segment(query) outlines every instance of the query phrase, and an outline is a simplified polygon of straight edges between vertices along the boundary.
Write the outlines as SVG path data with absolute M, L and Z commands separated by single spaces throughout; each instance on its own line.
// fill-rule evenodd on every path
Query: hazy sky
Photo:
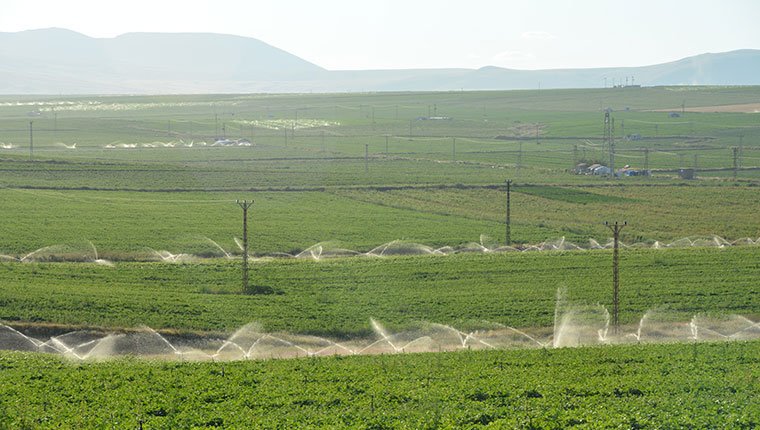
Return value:
M 760 47 L 760 0 L 524 0 L 520 1 L 498 0 L 312 0 L 2 0 L 0 7 L 0 33 L 51 27 L 67 28 L 94 37 L 111 37 L 128 32 L 214 32 L 254 37 L 331 70 L 462 67 L 476 68 L 488 65 L 524 69 L 646 65 L 669 61 L 701 53 Z

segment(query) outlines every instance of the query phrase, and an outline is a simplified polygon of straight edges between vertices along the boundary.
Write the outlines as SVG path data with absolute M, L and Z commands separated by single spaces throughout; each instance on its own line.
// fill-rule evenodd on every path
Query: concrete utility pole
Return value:
M 30 148 L 30 161 L 33 160 L 33 121 L 30 121 L 29 124 L 29 130 Z
M 615 133 L 615 120 L 613 117 L 611 121 L 610 142 L 610 168 L 613 179 L 616 178 L 615 171 L 615 141 L 614 137 Z
M 456 138 L 454 137 L 452 137 L 452 161 L 456 161 Z
M 365 144 L 365 173 L 369 172 L 368 171 L 368 144 Z
M 244 293 L 250 293 L 248 278 L 248 231 L 247 227 L 248 211 L 249 207 L 255 202 L 253 200 L 249 201 L 245 200 L 236 200 L 236 204 L 240 206 L 243 211 L 243 248 L 242 271 L 242 287 Z
M 647 177 L 648 176 L 649 168 L 649 148 L 644 148 L 644 169 L 647 173 Z
M 617 334 L 619 329 L 619 237 L 621 230 L 628 224 L 625 221 L 621 224 L 616 221 L 613 225 L 607 222 L 603 223 L 613 232 L 613 238 L 614 242 L 613 249 L 613 315 L 612 320 L 614 333 Z
M 389 141 L 389 137 L 386 133 L 385 138 L 385 155 L 387 156 L 389 152 L 388 145 Z
M 573 166 L 572 166 L 574 169 L 579 162 L 578 155 L 578 146 L 579 145 L 575 144 L 573 146 Z
M 607 146 L 609 155 L 609 166 L 613 178 L 615 177 L 614 172 L 614 137 L 613 139 L 614 131 L 614 118 L 611 118 L 609 111 L 605 111 L 604 122 L 604 137 L 603 135 L 604 142 Z
M 519 174 L 520 170 L 522 166 L 522 157 L 523 153 L 522 148 L 522 142 L 521 140 L 518 144 L 518 154 L 516 166 L 516 174 L 520 175 Z
M 505 242 L 506 246 L 511 246 L 511 186 L 512 180 L 506 180 L 506 207 L 505 230 Z
M 733 179 L 735 180 L 737 179 L 738 167 L 738 147 L 732 147 L 733 161 Z

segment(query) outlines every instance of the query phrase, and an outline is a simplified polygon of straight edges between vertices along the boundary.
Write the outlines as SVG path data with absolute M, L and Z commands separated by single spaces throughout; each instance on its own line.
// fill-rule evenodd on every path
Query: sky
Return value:
M 372 2 L 357 0 L 2 0 L 0 7 L 0 33 L 54 27 L 70 29 L 92 37 L 107 38 L 130 32 L 209 32 L 253 37 L 330 70 L 433 68 L 476 68 L 491 66 L 520 69 L 545 69 L 640 66 L 660 63 L 708 52 L 722 52 L 739 49 L 760 49 L 760 0 L 520 0 L 376 0 Z

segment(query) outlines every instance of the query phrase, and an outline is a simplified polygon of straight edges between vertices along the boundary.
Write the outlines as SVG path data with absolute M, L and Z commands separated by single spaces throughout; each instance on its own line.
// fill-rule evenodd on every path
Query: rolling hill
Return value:
M 174 93 L 318 92 L 373 91 L 480 90 L 552 88 L 585 88 L 602 86 L 606 77 L 618 79 L 634 76 L 637 84 L 648 86 L 663 85 L 760 85 L 760 50 L 744 50 L 700 55 L 662 64 L 638 67 L 541 70 L 532 71 L 508 69 L 489 66 L 478 69 L 425 69 L 346 71 L 329 71 L 257 39 L 228 35 L 201 33 L 129 33 L 113 38 L 92 38 L 69 30 L 53 28 L 0 34 L 0 94 L 149 94 Z

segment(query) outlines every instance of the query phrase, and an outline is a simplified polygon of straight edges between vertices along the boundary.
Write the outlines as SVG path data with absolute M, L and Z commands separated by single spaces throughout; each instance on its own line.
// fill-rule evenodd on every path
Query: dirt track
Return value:
M 708 113 L 715 112 L 738 113 L 760 113 L 760 103 L 750 103 L 746 104 L 722 105 L 711 106 L 691 107 L 685 107 L 685 112 L 695 112 Z M 675 107 L 671 109 L 660 109 L 652 110 L 655 112 L 681 112 L 681 107 Z

